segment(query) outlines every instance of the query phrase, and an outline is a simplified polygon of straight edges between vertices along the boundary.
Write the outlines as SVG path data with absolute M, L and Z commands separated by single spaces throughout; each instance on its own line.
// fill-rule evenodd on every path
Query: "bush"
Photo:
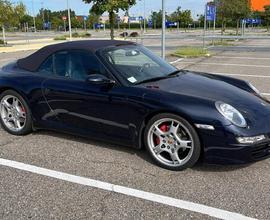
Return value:
M 137 32 L 132 32 L 130 35 L 130 37 L 139 37 L 139 33 Z
M 58 36 L 53 39 L 55 40 L 60 40 L 58 41 L 62 40 L 64 41 L 65 39 L 66 41 L 66 36 Z
M 76 33 L 72 33 L 72 37 L 75 38 L 76 38 L 80 37 L 79 33 L 75 32 Z
M 84 38 L 88 38 L 91 37 L 91 34 L 87 32 L 80 34 L 80 37 Z
M 188 57 L 192 58 L 193 57 L 201 57 L 210 56 L 210 55 L 207 49 L 206 49 L 199 47 L 185 47 L 181 48 L 174 52 L 172 55 L 179 57 L 184 57 L 184 58 Z
M 122 37 L 127 37 L 128 36 L 128 32 L 124 32 L 118 35 Z
M 4 41 L 0 39 L 0 45 L 4 45 Z

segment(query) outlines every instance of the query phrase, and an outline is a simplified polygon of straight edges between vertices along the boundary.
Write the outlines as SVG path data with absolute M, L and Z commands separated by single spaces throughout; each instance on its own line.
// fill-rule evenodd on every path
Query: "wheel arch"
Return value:
M 11 90 L 17 93 L 23 97 L 25 101 L 28 105 L 29 107 L 29 103 L 28 99 L 25 94 L 21 91 L 17 89 L 12 88 L 14 87 L 7 86 L 3 86 L 5 87 L 0 87 L 0 95 L 4 92 L 10 90 Z
M 31 108 L 30 107 L 29 101 L 26 95 L 21 91 L 17 89 L 12 88 L 14 87 L 6 86 L 2 86 L 4 87 L 0 87 L 0 95 L 6 91 L 10 90 L 15 92 L 19 94 L 21 97 L 22 95 L 22 97 L 29 107 L 31 117 L 33 118 L 31 119 L 34 119 Z M 32 129 L 35 130 L 34 125 L 32 122 Z
M 170 110 L 159 110 L 157 111 L 151 112 L 145 117 L 140 129 L 139 138 L 138 148 L 141 149 L 145 147 L 144 144 L 144 135 L 145 129 L 149 121 L 155 116 L 161 114 L 173 114 L 183 118 L 184 119 L 189 122 L 192 127 L 194 128 L 198 135 L 201 145 L 202 149 L 204 149 L 204 145 L 203 140 L 198 129 L 194 124 L 190 116 L 183 112 Z M 201 150 L 201 153 L 200 158 L 202 158 L 204 154 L 204 150 Z

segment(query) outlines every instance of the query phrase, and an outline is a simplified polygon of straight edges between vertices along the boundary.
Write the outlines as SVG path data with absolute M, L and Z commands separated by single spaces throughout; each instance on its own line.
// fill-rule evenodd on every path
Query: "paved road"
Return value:
M 194 168 L 179 172 L 174 172 L 162 169 L 154 165 L 144 150 L 136 150 L 118 146 L 54 132 L 40 131 L 24 137 L 13 137 L 0 129 L 0 158 L 7 159 L 93 179 L 111 183 L 201 204 L 243 214 L 250 217 L 262 219 L 270 219 L 270 184 L 270 159 L 244 166 L 219 166 L 198 164 Z M 41 219 L 57 218 L 70 219 L 198 219 L 211 219 L 209 216 L 128 196 L 80 185 L 3 166 L 0 166 L 0 219 L 24 219 L 28 218 Z M 174 64 L 180 68 L 223 74 L 228 74 L 251 81 L 264 93 L 270 93 L 270 56 L 268 52 L 247 52 L 219 51 L 216 55 L 210 58 L 196 59 L 184 59 Z M 22 52 L 18 53 L 0 54 L 0 66 L 14 59 L 24 56 L 32 52 Z

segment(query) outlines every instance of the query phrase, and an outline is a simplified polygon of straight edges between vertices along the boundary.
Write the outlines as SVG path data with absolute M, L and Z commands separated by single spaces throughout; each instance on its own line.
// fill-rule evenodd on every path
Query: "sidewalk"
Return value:
M 69 40 L 61 41 L 56 41 L 50 38 L 48 39 L 39 39 L 27 40 L 23 40 L 9 41 L 7 46 L 0 46 L 0 53 L 5 53 L 22 51 L 33 50 L 37 50 L 45 46 L 55 44 L 66 42 Z M 107 39 L 109 38 L 90 38 L 89 40 L 98 40 Z M 81 40 L 86 40 L 88 39 L 82 38 L 75 38 L 72 40 L 76 41 Z M 121 39 L 119 38 L 114 38 L 117 39 Z
M 35 43 L 26 43 L 25 41 L 25 44 L 12 45 L 8 46 L 10 45 L 4 47 L 0 47 L 0 53 L 19 52 L 18 51 L 36 50 L 37 50 L 47 45 L 55 44 L 60 43 L 65 41 L 51 41 L 49 42 L 45 41 L 47 42 Z

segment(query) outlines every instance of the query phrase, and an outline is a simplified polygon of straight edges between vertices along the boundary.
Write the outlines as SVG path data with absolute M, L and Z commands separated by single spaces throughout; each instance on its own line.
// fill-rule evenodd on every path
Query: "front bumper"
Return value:
M 242 164 L 249 163 L 265 159 L 270 157 L 270 131 L 264 133 L 266 140 L 262 141 L 255 144 L 239 144 L 236 140 L 236 135 L 227 128 L 220 127 L 212 131 L 200 129 L 199 133 L 203 147 L 203 161 L 207 163 L 220 164 Z M 259 134 L 253 134 L 256 135 L 261 135 Z

